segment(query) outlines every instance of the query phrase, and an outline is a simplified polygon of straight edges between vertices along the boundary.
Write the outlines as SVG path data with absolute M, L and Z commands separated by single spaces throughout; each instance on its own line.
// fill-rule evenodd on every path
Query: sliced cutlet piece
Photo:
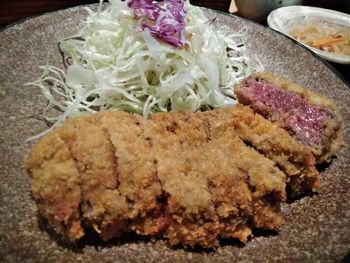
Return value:
M 213 134 L 218 133 L 218 134 L 227 132 L 228 129 L 233 129 L 244 142 L 253 147 L 270 159 L 275 162 L 280 169 L 287 175 L 287 187 L 290 198 L 299 195 L 311 190 L 315 191 L 319 186 L 319 181 L 318 172 L 315 166 L 316 161 L 311 149 L 307 146 L 297 141 L 286 131 L 277 125 L 270 122 L 260 115 L 255 113 L 249 107 L 238 104 L 234 107 L 219 109 L 215 111 L 210 111 L 201 113 L 195 117 L 204 118 L 209 124 Z
M 96 114 L 89 117 L 80 117 L 72 118 L 66 121 L 60 130 L 60 136 L 66 143 L 72 154 L 81 179 L 82 203 L 81 207 L 83 220 L 89 228 L 93 229 L 99 234 L 102 239 L 106 240 L 122 234 L 127 224 L 127 217 L 124 215 L 128 212 L 127 199 L 118 192 L 118 163 L 115 154 L 115 150 L 109 139 L 108 135 L 97 123 Z
M 37 144 L 33 148 L 25 161 L 25 165 L 32 177 L 31 188 L 33 196 L 37 202 L 40 215 L 46 219 L 51 227 L 66 240 L 73 242 L 79 239 L 84 235 L 84 231 L 81 225 L 81 219 L 79 206 L 81 202 L 80 177 L 75 161 L 65 142 L 61 139 L 60 134 L 61 129 L 55 129 L 47 135 Z
M 118 163 L 118 176 L 119 184 L 118 189 L 121 195 L 125 198 L 128 205 L 128 209 L 125 214 L 128 218 L 130 222 L 130 228 L 139 234 L 148 235 L 154 235 L 160 233 L 166 226 L 166 221 L 163 210 L 164 205 L 161 200 L 162 194 L 162 188 L 158 179 L 156 169 L 154 157 L 150 154 L 151 150 L 151 146 L 150 142 L 144 135 L 143 127 L 146 121 L 143 117 L 125 112 L 105 112 L 97 115 L 98 121 L 98 125 L 105 129 L 112 144 L 115 149 L 115 157 Z
M 146 136 L 150 138 L 152 145 L 152 153 L 157 163 L 157 174 L 167 198 L 168 227 L 165 233 L 171 245 L 182 245 L 194 247 L 196 245 L 209 248 L 218 246 L 217 237 L 220 231 L 220 226 L 205 176 L 200 175 L 192 169 L 193 163 L 199 161 L 195 158 L 200 158 L 200 154 L 195 154 L 196 150 L 201 142 L 206 142 L 208 136 L 201 130 L 196 129 L 195 124 L 186 126 L 191 127 L 186 135 L 182 127 L 185 123 L 176 116 L 171 114 L 159 114 L 149 121 L 145 130 Z M 177 114 L 185 119 L 189 117 L 189 114 Z
M 175 114 L 161 114 L 154 116 L 148 130 L 153 145 L 152 150 L 158 164 L 158 175 L 168 196 L 170 223 L 166 234 L 172 245 L 181 244 L 192 246 L 198 245 L 202 247 L 217 247 L 219 237 L 234 237 L 246 242 L 251 230 L 256 227 L 276 230 L 281 224 L 280 204 L 285 198 L 285 175 L 269 160 L 254 150 L 246 146 L 232 130 L 227 134 L 213 138 L 207 124 L 199 118 L 192 118 L 197 114 L 181 113 Z
M 278 124 L 285 129 L 299 141 L 311 147 L 316 157 L 317 163 L 329 161 L 343 143 L 343 138 L 341 130 L 341 114 L 333 101 L 323 96 L 295 84 L 287 80 L 281 79 L 270 73 L 257 73 L 248 77 L 235 87 L 235 93 L 239 101 L 243 104 L 248 105 L 255 111 L 259 113 L 269 120 Z
M 285 174 L 278 169 L 274 163 L 259 153 L 254 149 L 246 146 L 233 130 L 229 130 L 219 136 L 213 135 L 209 143 L 202 148 L 200 152 L 202 156 L 201 160 L 195 163 L 194 169 L 200 174 L 207 177 L 212 195 L 212 199 L 216 207 L 220 223 L 224 226 L 220 234 L 221 237 L 232 237 L 239 238 L 242 242 L 246 242 L 250 232 L 255 228 L 278 230 L 282 223 L 282 217 L 280 211 L 280 204 L 286 199 L 285 188 L 285 183 L 286 179 Z

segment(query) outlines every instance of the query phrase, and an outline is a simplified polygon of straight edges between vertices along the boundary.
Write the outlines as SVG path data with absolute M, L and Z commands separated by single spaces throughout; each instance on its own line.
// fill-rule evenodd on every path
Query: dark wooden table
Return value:
M 10 24 L 25 18 L 41 14 L 45 12 L 54 11 L 60 9 L 83 4 L 97 3 L 99 0 L 11 0 L 13 1 L 0 0 L 0 28 L 4 27 Z M 350 13 L 350 0 L 304 0 L 304 5 L 315 6 L 332 9 L 347 13 Z M 226 12 L 228 12 L 231 0 L 190 0 L 192 4 L 206 7 Z M 338 70 L 345 79 L 350 83 L 350 65 L 340 65 L 331 63 L 331 65 Z

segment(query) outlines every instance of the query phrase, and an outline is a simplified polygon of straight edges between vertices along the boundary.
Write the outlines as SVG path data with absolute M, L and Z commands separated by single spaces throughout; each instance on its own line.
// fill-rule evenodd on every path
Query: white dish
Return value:
M 323 21 L 337 25 L 341 26 L 345 26 L 350 28 L 350 15 L 343 13 L 331 10 L 321 8 L 304 6 L 290 6 L 286 7 L 283 7 L 275 10 L 270 13 L 267 19 L 268 26 L 273 29 L 287 35 L 291 28 L 296 25 L 306 23 L 312 21 Z M 323 51 L 319 49 L 311 47 L 300 42 L 302 44 L 323 58 L 329 61 L 341 64 L 350 64 L 350 56 L 338 54 L 330 52 Z

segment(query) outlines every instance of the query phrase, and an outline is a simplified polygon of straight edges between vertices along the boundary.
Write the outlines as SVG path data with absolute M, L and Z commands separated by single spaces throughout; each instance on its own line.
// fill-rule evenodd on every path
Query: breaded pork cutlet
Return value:
M 318 163 L 329 161 L 343 143 L 343 138 L 341 130 L 341 116 L 334 102 L 327 98 L 295 84 L 290 81 L 277 77 L 270 73 L 257 73 L 248 77 L 235 87 L 235 93 L 240 103 L 248 105 L 255 111 L 268 119 L 284 128 L 299 141 L 311 147 Z
M 152 154 L 157 161 L 158 176 L 168 197 L 169 226 L 166 231 L 166 235 L 172 245 L 181 244 L 193 246 L 198 245 L 202 247 L 216 247 L 220 237 L 229 238 L 237 238 L 246 243 L 254 228 L 278 229 L 283 221 L 280 212 L 280 203 L 285 200 L 285 175 L 275 166 L 273 162 L 261 155 L 257 151 L 246 146 L 232 129 L 225 132 L 218 136 L 213 137 L 205 122 L 198 118 L 193 118 L 194 114 L 182 113 L 175 114 L 159 114 L 152 118 L 147 127 L 146 133 L 152 143 Z
M 335 125 L 319 129 L 327 139 L 321 139 L 320 145 L 312 145 L 283 129 L 280 122 L 273 123 L 247 106 L 237 105 L 234 107 L 199 113 L 178 112 L 158 114 L 147 120 L 139 116 L 123 112 L 106 112 L 83 117 L 71 118 L 43 138 L 32 150 L 26 160 L 26 166 L 32 177 L 32 193 L 38 204 L 40 214 L 47 219 L 50 226 L 59 234 L 73 242 L 81 238 L 87 228 L 96 232 L 102 239 L 107 240 L 131 231 L 152 237 L 165 236 L 171 245 L 198 246 L 206 248 L 218 247 L 220 238 L 236 238 L 243 242 L 247 241 L 254 228 L 277 230 L 283 223 L 279 205 L 286 200 L 286 187 L 293 196 L 318 187 L 318 173 L 315 167 L 316 159 L 320 162 L 327 161 L 339 146 L 341 137 L 335 121 L 327 119 Z M 333 134 L 335 142 L 329 141 L 329 148 L 324 142 L 331 139 L 328 134 Z
M 200 119 L 192 119 L 193 114 L 186 113 L 176 114 L 161 114 L 151 120 L 147 121 L 138 116 L 121 112 L 96 114 L 89 117 L 72 118 L 46 136 L 34 147 L 26 161 L 26 165 L 33 178 L 33 194 L 38 203 L 42 215 L 48 219 L 50 225 L 60 234 L 73 242 L 84 236 L 84 228 L 90 228 L 106 240 L 130 231 L 152 236 L 166 235 L 172 245 L 199 246 L 209 248 L 218 246 L 220 237 L 234 237 L 246 242 L 253 228 L 278 229 L 281 224 L 280 203 L 285 200 L 285 175 L 276 167 L 275 163 L 244 144 L 233 130 L 228 130 L 219 136 L 212 137 L 206 124 Z
M 270 122 L 260 115 L 255 113 L 248 107 L 239 104 L 232 108 L 224 108 L 213 111 L 204 112 L 193 116 L 193 118 L 201 118 L 206 122 L 213 135 L 225 132 L 228 130 L 233 129 L 242 140 L 248 145 L 250 145 L 276 163 L 279 168 L 287 175 L 287 183 L 288 193 L 291 198 L 310 190 L 314 191 L 319 187 L 318 178 L 318 172 L 315 166 L 316 161 L 312 151 L 309 147 L 297 141 L 286 131 L 277 125 Z

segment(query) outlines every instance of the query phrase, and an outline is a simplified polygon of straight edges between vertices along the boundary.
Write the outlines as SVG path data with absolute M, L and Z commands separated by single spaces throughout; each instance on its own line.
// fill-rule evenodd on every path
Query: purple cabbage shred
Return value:
M 177 47 L 181 47 L 185 45 L 185 23 L 186 11 L 184 7 L 184 0 L 165 0 L 161 1 L 147 0 L 130 0 L 128 3 L 128 7 L 134 9 L 134 14 L 136 18 L 141 20 L 141 26 L 142 30 L 148 29 L 153 37 L 160 39 L 172 45 Z

